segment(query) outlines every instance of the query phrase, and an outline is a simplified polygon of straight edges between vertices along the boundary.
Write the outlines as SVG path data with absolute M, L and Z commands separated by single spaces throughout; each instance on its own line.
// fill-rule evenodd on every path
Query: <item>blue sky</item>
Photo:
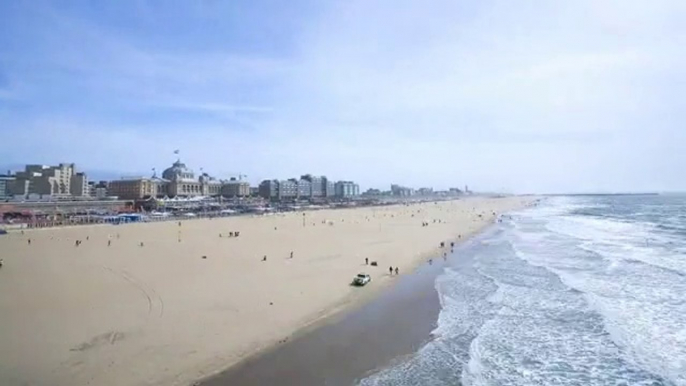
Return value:
M 129 175 L 161 170 L 174 160 L 173 149 L 181 149 L 181 157 L 190 167 L 223 177 L 242 172 L 254 182 L 267 178 L 285 178 L 309 172 L 359 181 L 363 187 L 386 187 L 391 183 L 442 188 L 467 184 L 477 189 L 528 192 L 686 190 L 685 168 L 686 122 L 686 2 L 625 0 L 531 1 L 382 0 L 376 1 L 203 1 L 3 1 L 0 7 L 0 164 L 76 162 L 82 169 Z

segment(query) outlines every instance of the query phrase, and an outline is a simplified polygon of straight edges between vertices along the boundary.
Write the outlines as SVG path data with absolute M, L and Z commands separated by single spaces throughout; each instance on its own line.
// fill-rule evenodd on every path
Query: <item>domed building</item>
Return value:
M 214 196 L 220 194 L 221 188 L 221 182 L 204 173 L 196 180 L 195 173 L 178 159 L 172 166 L 163 171 L 162 178 L 169 181 L 167 188 L 167 196 L 173 196 L 191 197 L 194 196 Z
M 195 180 L 194 172 L 186 167 L 186 165 L 179 160 L 175 161 L 171 166 L 163 171 L 162 178 L 172 181 L 180 180 L 193 181 Z

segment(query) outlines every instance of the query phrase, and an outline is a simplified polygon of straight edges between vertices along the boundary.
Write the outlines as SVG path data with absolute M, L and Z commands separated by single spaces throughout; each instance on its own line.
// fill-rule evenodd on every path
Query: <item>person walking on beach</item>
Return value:
M 399 269 L 397 266 L 395 269 L 395 274 L 396 276 L 399 275 Z
M 108 242 L 107 246 L 110 247 L 111 245 L 111 240 L 108 240 Z
M 31 245 L 31 239 L 30 238 L 26 241 L 28 241 L 28 245 Z
M 368 265 L 369 263 L 369 259 L 367 258 L 365 258 L 365 264 Z
M 392 277 L 393 273 L 393 267 L 391 267 L 393 266 L 389 267 L 389 273 Z
M 291 251 L 290 254 L 290 259 L 294 258 L 293 257 L 293 251 Z

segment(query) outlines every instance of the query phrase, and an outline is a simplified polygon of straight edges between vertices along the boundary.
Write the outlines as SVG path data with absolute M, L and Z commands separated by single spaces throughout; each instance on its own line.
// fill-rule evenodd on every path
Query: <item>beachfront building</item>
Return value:
M 56 166 L 36 165 L 26 165 L 24 170 L 16 173 L 10 187 L 10 193 L 15 196 L 27 196 L 32 195 L 62 197 L 76 196 L 74 197 L 88 196 L 87 187 L 87 176 L 83 173 L 76 173 L 74 163 L 62 163 Z
M 393 196 L 402 197 L 407 197 L 412 196 L 415 194 L 415 190 L 411 188 L 406 187 L 395 184 L 391 184 L 391 193 Z
M 244 181 L 236 180 L 235 178 L 231 178 L 231 180 L 224 182 L 221 189 L 221 195 L 225 197 L 246 197 L 251 194 L 250 187 L 249 183 Z
M 375 189 L 371 188 L 369 189 L 363 193 L 361 194 L 364 196 L 378 196 L 382 195 L 382 193 L 379 189 Z
M 70 188 L 70 192 L 72 196 L 87 197 L 91 196 L 90 195 L 89 187 L 88 183 L 88 179 L 85 173 L 79 172 L 81 173 L 76 173 L 71 177 Z
M 222 183 L 204 172 L 197 180 L 194 172 L 178 159 L 173 165 L 163 171 L 162 178 L 168 181 L 166 195 L 174 197 L 217 196 L 221 193 L 221 187 Z
M 110 181 L 107 187 L 106 194 L 117 197 L 124 200 L 135 200 L 147 198 L 165 196 L 168 189 L 169 182 L 168 180 L 155 177 L 145 178 L 147 177 L 135 177 L 133 178 L 123 178 L 119 180 Z
M 278 181 L 278 196 L 279 200 L 292 200 L 297 199 L 299 190 L 298 187 L 298 180 L 294 179 L 284 180 Z
M 88 181 L 88 188 L 89 194 L 91 198 L 99 199 L 103 199 L 107 197 L 108 193 L 108 181 L 100 181 L 96 183 L 95 181 Z
M 424 187 L 426 188 L 420 188 L 417 190 L 417 194 L 423 196 L 428 196 L 433 195 L 434 191 L 433 188 L 428 188 Z
M 335 196 L 335 184 L 333 181 L 327 180 L 325 183 L 325 197 L 330 198 L 336 197 Z
M 351 198 L 359 195 L 359 186 L 355 183 L 351 181 L 339 181 L 335 183 L 335 193 L 336 197 L 341 198 Z
M 313 187 L 311 182 L 305 179 L 301 179 L 297 181 L 298 191 L 298 198 L 303 199 L 308 199 L 312 198 L 312 191 Z
M 277 180 L 264 180 L 259 184 L 258 189 L 258 195 L 263 198 L 270 200 L 274 200 L 278 199 L 279 183 Z
M 324 197 L 326 194 L 327 177 L 323 176 L 314 176 L 310 174 L 305 175 L 301 176 L 301 181 L 305 181 L 309 183 L 310 187 L 309 197 L 314 198 Z
M 9 198 L 12 196 L 11 192 L 11 188 L 15 180 L 15 177 L 8 175 L 0 175 L 0 200 L 4 200 Z
M 326 197 L 335 197 L 335 186 L 334 182 L 329 180 L 326 176 L 314 176 L 310 174 L 305 175 L 301 176 L 301 180 L 309 181 L 311 188 L 309 198 L 314 199 Z M 300 197 L 305 197 L 302 193 Z

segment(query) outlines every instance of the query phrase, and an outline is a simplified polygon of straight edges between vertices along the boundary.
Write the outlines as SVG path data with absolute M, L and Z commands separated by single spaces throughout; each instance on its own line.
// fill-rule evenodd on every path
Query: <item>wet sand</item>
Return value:
M 200 386 L 250 386 L 267 385 L 296 386 L 309 385 L 350 386 L 367 374 L 387 365 L 397 358 L 414 353 L 431 338 L 431 332 L 435 327 L 440 306 L 434 283 L 436 276 L 442 272 L 446 265 L 441 257 L 437 257 L 432 264 L 422 265 L 411 274 L 403 277 L 388 290 L 361 307 L 350 310 L 343 315 L 331 318 L 317 328 L 298 335 L 291 340 L 281 343 L 271 350 L 256 356 L 218 375 L 199 383 Z

